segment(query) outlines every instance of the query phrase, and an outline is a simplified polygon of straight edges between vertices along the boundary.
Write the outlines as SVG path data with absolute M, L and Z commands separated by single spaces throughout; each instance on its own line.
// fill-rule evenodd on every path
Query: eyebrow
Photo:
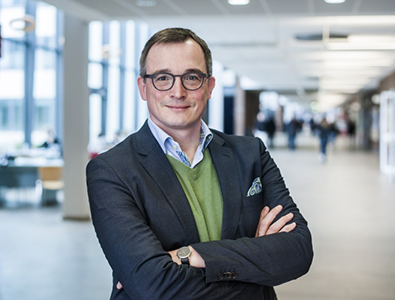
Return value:
M 193 69 L 188 69 L 182 74 L 191 73 L 201 73 L 205 74 L 205 72 L 204 72 L 199 69 L 195 69 L 191 68 Z M 158 70 L 152 73 L 152 74 L 165 73 L 171 74 L 174 75 L 171 71 L 170 69 L 161 69 L 159 70 Z

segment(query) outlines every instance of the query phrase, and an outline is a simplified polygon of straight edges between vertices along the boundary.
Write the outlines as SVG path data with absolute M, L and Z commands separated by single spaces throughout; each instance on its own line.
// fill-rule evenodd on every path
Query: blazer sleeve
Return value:
M 195 244 L 191 246 L 205 259 L 206 269 L 206 282 L 237 281 L 255 283 L 260 285 L 275 286 L 297 278 L 308 272 L 313 258 L 312 238 L 305 219 L 292 199 L 281 175 L 280 171 L 264 145 L 260 140 L 259 139 L 260 162 L 257 163 L 262 186 L 262 192 L 254 196 L 261 205 L 256 207 L 258 212 L 250 214 L 251 218 L 258 213 L 265 206 L 272 208 L 280 204 L 284 207 L 277 219 L 291 212 L 295 215 L 291 222 L 296 222 L 296 227 L 291 233 L 280 233 L 263 236 L 258 238 L 254 238 L 255 230 L 248 235 L 240 235 L 233 239 L 225 239 L 218 241 Z M 252 171 L 243 169 L 249 163 L 245 163 L 247 150 L 238 155 L 236 152 L 237 161 L 241 161 L 238 167 L 243 178 L 250 177 L 245 175 Z M 257 174 L 253 174 L 249 182 L 251 183 Z M 247 210 L 243 206 L 242 214 L 247 214 Z M 248 187 L 246 185 L 244 197 L 246 197 Z M 244 215 L 244 219 L 250 216 Z M 248 197 L 243 200 L 248 201 Z M 247 147 L 251 146 L 250 142 Z
M 148 174 L 138 174 L 132 170 L 127 174 L 120 174 L 109 161 L 99 156 L 88 163 L 87 170 L 87 185 L 93 224 L 99 241 L 105 255 L 113 271 L 113 290 L 111 299 L 140 299 L 158 299 L 162 300 L 171 299 L 261 299 L 265 291 L 263 287 L 253 283 L 237 282 L 206 282 L 204 270 L 174 263 L 153 229 L 153 223 L 166 224 L 172 224 L 173 220 L 163 212 L 163 220 L 153 220 L 148 210 L 152 209 L 144 206 L 144 195 L 150 195 L 150 202 L 155 195 L 155 189 L 153 185 L 138 183 L 142 181 L 149 181 Z M 177 234 L 169 225 L 168 231 L 169 241 Z M 116 285 L 119 280 L 123 284 L 123 289 L 117 290 Z M 126 175 L 134 185 L 125 182 Z M 158 198 L 163 197 L 158 194 Z

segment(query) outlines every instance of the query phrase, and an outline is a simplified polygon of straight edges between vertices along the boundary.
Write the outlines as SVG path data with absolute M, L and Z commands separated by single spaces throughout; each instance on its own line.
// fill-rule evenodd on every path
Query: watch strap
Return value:
M 182 258 L 180 258 L 182 264 L 186 264 L 189 265 L 190 264 L 189 261 L 189 255 L 188 257 Z

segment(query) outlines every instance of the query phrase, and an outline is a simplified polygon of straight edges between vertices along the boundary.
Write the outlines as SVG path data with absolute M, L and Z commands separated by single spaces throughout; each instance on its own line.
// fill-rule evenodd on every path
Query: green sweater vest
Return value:
M 171 156 L 167 155 L 168 159 L 171 164 L 186 195 L 195 219 L 201 242 L 220 240 L 221 238 L 223 207 L 223 201 L 217 174 L 211 159 L 208 149 L 204 150 L 204 158 L 195 168 L 191 168 Z

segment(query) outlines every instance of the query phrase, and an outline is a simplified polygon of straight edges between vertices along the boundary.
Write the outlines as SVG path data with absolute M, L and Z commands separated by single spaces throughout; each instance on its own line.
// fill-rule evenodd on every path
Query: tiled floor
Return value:
M 280 300 L 384 300 L 395 299 L 395 182 L 379 172 L 379 162 L 376 154 L 343 150 L 331 150 L 326 165 L 319 164 L 317 151 L 313 149 L 298 149 L 293 152 L 283 149 L 273 149 L 272 154 L 280 167 L 293 196 L 310 225 L 313 234 L 315 257 L 310 272 L 302 278 L 276 288 Z M 0 300 L 104 300 L 109 298 L 111 282 L 111 272 L 98 245 L 92 226 L 89 222 L 63 221 L 60 207 L 44 208 L 15 207 L 11 209 L 0 209 Z

